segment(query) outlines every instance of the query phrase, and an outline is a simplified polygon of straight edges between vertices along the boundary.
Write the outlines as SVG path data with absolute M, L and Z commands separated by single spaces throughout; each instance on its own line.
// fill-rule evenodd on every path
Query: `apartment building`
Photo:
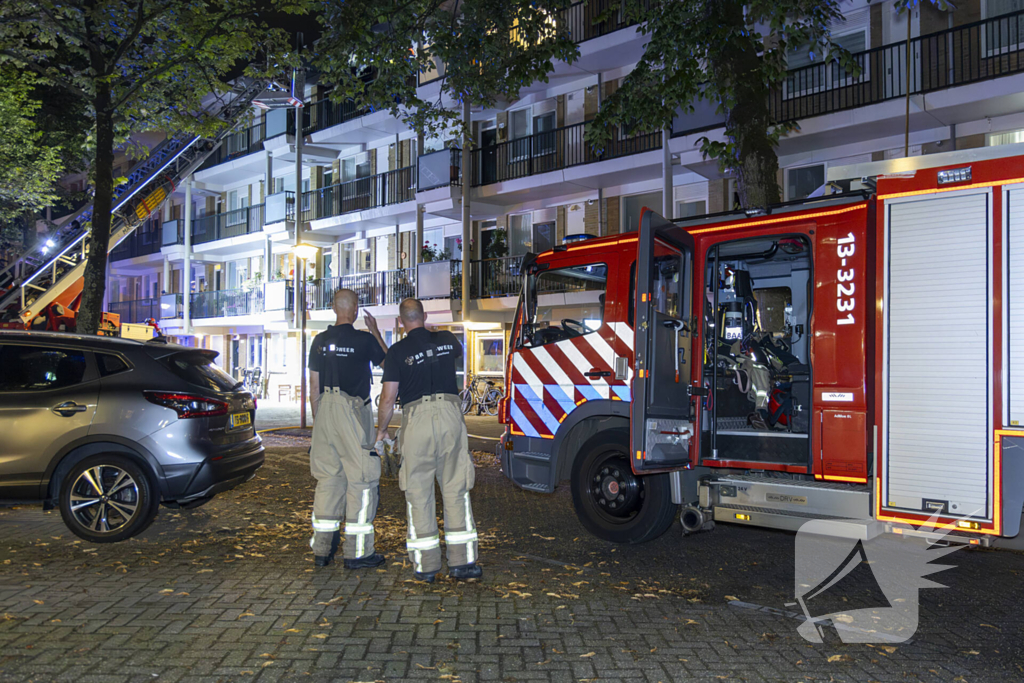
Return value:
M 388 113 L 330 103 L 320 85 L 308 85 L 302 117 L 301 197 L 296 201 L 296 124 L 293 111 L 254 112 L 250 123 L 233 134 L 162 211 L 111 254 L 108 309 L 133 322 L 153 318 L 178 341 L 219 350 L 224 368 L 238 376 L 247 368 L 262 367 L 271 400 L 294 400 L 301 347 L 331 322 L 330 297 L 339 286 L 358 291 L 362 304 L 377 317 L 388 342 L 400 335 L 396 304 L 409 295 L 426 300 L 430 323 L 454 331 L 466 344 L 468 373 L 500 377 L 519 288 L 518 267 L 523 253 L 544 251 L 575 235 L 602 236 L 635 230 L 644 205 L 680 218 L 724 210 L 733 206 L 734 181 L 699 154 L 698 138 L 722 136 L 722 117 L 702 102 L 691 113 L 678 116 L 669 130 L 638 136 L 622 129 L 600 155 L 583 144 L 586 127 L 642 54 L 644 39 L 636 28 L 611 19 L 598 24 L 602 1 L 571 5 L 560 17 L 578 39 L 581 58 L 573 64 L 556 64 L 548 82 L 525 87 L 519 100 L 498 108 L 472 110 L 474 146 L 464 169 L 461 152 L 442 139 L 417 140 L 416 133 Z M 822 191 L 828 166 L 904 156 L 905 130 L 909 128 L 910 156 L 1024 141 L 1024 0 L 966 0 L 947 13 L 927 4 L 897 15 L 893 1 L 846 0 L 832 36 L 853 53 L 862 70 L 857 78 L 805 48 L 790 51 L 788 77 L 769 102 L 775 121 L 798 121 L 799 130 L 781 142 L 779 184 L 787 201 Z M 294 236 L 296 213 L 305 243 L 316 247 L 303 288 L 309 315 L 304 341 L 295 325 Z M 443 64 L 420 78 L 421 94 L 437 97 Z M 464 184 L 468 184 L 470 244 L 462 243 Z M 462 279 L 468 279 L 469 301 L 462 302 Z M 468 250 L 470 269 L 462 271 L 463 248 Z

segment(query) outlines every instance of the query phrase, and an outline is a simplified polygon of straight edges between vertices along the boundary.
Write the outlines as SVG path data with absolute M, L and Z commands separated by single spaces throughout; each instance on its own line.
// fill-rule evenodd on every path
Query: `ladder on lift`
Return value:
M 194 172 L 209 157 L 240 122 L 255 100 L 268 87 L 265 82 L 247 79 L 233 90 L 234 96 L 216 112 L 216 116 L 229 124 L 212 138 L 184 135 L 170 137 L 153 149 L 149 156 L 131 169 L 127 182 L 115 189 L 112 207 L 111 233 L 107 248 L 109 253 L 138 227 L 170 197 L 176 186 Z M 90 203 L 66 219 L 57 234 L 54 245 L 42 254 L 39 245 L 29 249 L 0 272 L 0 287 L 10 288 L 0 299 L 0 317 L 6 320 L 29 323 L 59 297 L 75 286 L 80 290 L 87 257 L 87 245 L 93 208 Z

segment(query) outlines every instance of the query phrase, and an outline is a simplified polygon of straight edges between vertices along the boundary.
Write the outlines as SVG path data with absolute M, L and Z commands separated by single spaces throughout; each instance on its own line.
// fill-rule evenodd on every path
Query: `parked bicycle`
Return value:
M 493 416 L 497 416 L 500 402 L 505 396 L 503 388 L 497 385 L 495 380 L 477 375 L 471 377 L 469 386 L 460 393 L 461 403 L 463 414 L 469 414 L 476 406 L 476 415 L 485 414 Z
M 262 368 L 257 366 L 251 369 L 246 369 L 243 374 L 243 386 L 245 390 L 250 392 L 255 398 L 262 398 L 261 386 Z

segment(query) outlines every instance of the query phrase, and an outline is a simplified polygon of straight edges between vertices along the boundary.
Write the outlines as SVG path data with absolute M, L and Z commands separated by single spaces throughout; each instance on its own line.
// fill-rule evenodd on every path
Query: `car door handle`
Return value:
M 88 408 L 88 406 L 75 403 L 74 401 L 67 401 L 51 408 L 53 412 L 63 417 L 69 417 L 76 413 L 85 412 Z
M 608 377 L 613 374 L 609 371 L 592 370 L 587 372 L 583 373 L 585 377 L 592 378 Z

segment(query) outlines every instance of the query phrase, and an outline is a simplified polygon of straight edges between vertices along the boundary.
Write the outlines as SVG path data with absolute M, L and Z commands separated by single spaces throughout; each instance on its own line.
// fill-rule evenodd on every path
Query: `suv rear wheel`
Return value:
M 628 432 L 616 429 L 599 433 L 586 442 L 573 462 L 571 484 L 574 507 L 581 523 L 593 535 L 610 542 L 635 544 L 652 540 L 666 532 L 673 522 L 677 507 L 672 501 L 668 475 L 662 474 L 638 476 L 633 473 L 629 461 Z
M 154 485 L 145 470 L 128 457 L 116 454 L 100 454 L 87 458 L 73 467 L 61 482 L 59 505 L 63 521 L 74 534 L 90 542 L 107 543 L 120 541 L 140 533 L 150 525 L 156 516 L 158 503 Z

